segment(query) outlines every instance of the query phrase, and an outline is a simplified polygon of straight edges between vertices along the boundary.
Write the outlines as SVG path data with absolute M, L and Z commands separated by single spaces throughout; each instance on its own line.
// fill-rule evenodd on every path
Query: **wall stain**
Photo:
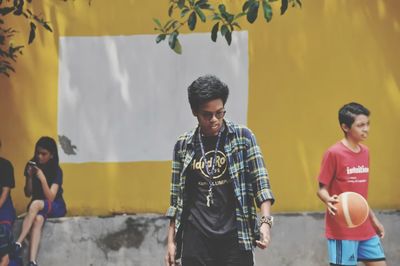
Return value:
M 119 231 L 108 234 L 100 238 L 96 241 L 97 245 L 104 253 L 107 259 L 108 251 L 118 251 L 121 247 L 130 248 L 134 248 L 138 249 L 144 241 L 145 237 L 148 232 L 148 220 L 144 219 L 134 219 L 130 217 L 125 220 L 126 227 Z

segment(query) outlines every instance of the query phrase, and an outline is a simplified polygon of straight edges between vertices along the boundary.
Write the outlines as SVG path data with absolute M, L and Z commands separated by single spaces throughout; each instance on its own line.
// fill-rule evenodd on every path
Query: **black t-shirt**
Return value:
M 209 237 L 220 236 L 230 232 L 236 229 L 235 208 L 235 198 L 233 189 L 233 185 L 228 172 L 228 164 L 224 148 L 226 133 L 226 129 L 221 135 L 216 159 L 215 172 L 212 179 L 213 185 L 213 202 L 209 208 L 207 205 L 207 197 L 209 189 L 209 184 L 210 178 L 207 172 L 198 137 L 198 133 L 195 134 L 195 155 L 187 170 L 187 180 L 186 182 L 189 211 L 188 220 L 205 235 Z M 217 140 L 217 136 L 206 137 L 202 136 L 202 140 L 205 151 L 205 155 L 208 165 L 209 171 L 211 171 L 213 158 L 214 158 Z
M 0 194 L 3 187 L 8 187 L 13 188 L 15 187 L 14 172 L 12 164 L 7 160 L 3 158 L 0 157 Z
M 62 186 L 63 180 L 63 174 L 62 169 L 58 166 L 51 168 L 48 166 L 39 166 L 42 170 L 46 178 L 47 183 L 50 188 L 53 184 L 58 184 L 59 186 L 56 196 L 54 200 L 63 200 L 62 193 L 63 195 L 63 190 Z M 35 173 L 32 178 L 32 200 L 45 200 L 46 198 L 43 191 L 42 185 L 39 179 Z M 27 178 L 28 174 L 28 163 L 25 167 L 25 169 L 24 173 Z
M 11 162 L 5 159 L 0 157 L 0 194 L 1 194 L 4 187 L 15 188 L 14 171 Z M 14 207 L 12 201 L 11 196 L 11 192 L 10 192 L 7 197 L 0 209 L 0 221 L 3 222 L 7 221 L 11 223 L 15 220 L 16 216 Z

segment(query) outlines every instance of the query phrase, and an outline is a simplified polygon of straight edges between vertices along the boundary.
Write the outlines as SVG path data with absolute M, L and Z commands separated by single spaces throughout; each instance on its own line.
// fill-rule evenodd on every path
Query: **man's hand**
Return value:
M 176 244 L 172 242 L 173 243 L 168 243 L 167 248 L 167 252 L 165 256 L 165 264 L 168 266 L 175 266 L 177 265 L 175 260 L 176 250 Z
M 260 240 L 256 240 L 256 243 L 258 247 L 262 249 L 266 249 L 269 245 L 271 241 L 270 232 L 270 228 L 268 224 L 266 223 L 262 223 L 260 227 Z

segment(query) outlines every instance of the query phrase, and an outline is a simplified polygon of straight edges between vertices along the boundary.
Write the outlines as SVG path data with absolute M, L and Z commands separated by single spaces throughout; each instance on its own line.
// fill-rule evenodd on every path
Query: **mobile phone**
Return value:
M 32 161 L 28 161 L 28 165 L 31 166 L 37 166 L 36 162 Z

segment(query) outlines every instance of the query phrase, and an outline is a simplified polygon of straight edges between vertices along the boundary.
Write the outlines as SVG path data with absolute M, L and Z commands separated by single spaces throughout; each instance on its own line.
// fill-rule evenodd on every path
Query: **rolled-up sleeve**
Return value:
M 261 203 L 265 201 L 270 200 L 272 205 L 274 203 L 275 199 L 270 186 L 269 178 L 268 174 L 260 148 L 257 144 L 256 139 L 253 133 L 249 130 L 248 140 L 248 144 L 246 160 L 247 165 L 249 169 L 250 178 L 252 183 L 253 189 L 255 193 L 255 198 L 257 206 L 260 207 Z

